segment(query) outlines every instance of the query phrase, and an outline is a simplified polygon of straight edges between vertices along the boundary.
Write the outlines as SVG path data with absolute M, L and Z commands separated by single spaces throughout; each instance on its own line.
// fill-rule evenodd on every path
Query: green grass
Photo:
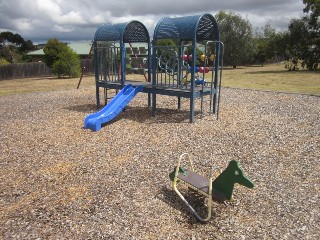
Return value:
M 20 94 L 34 92 L 43 92 L 52 91 L 67 90 L 76 89 L 80 78 L 73 78 L 69 79 L 63 78 L 60 79 L 52 77 L 47 77 L 45 78 L 27 78 L 23 79 L 1 80 L 0 83 L 0 96 L 16 94 Z M 81 80 L 80 88 L 91 86 L 94 86 L 95 82 L 93 77 L 91 76 L 89 77 L 83 77 L 82 82 Z
M 257 66 L 242 66 L 235 69 L 227 67 L 223 68 L 222 87 L 229 87 L 246 89 L 263 90 L 292 93 L 320 95 L 320 71 L 313 72 L 305 70 L 301 70 L 293 72 L 289 72 L 284 68 L 284 64 L 271 64 L 273 65 Z M 66 79 L 51 78 L 30 78 L 22 79 L 4 80 L 0 81 L 0 96 L 25 93 L 63 90 L 76 89 L 80 78 Z M 93 76 L 85 76 L 82 80 L 80 88 L 94 86 L 95 82 Z M 129 79 L 133 79 L 145 81 L 143 75 L 133 75 L 126 78 Z M 206 76 L 205 79 L 211 79 L 211 76 Z
M 281 92 L 296 93 L 309 94 L 320 95 L 320 71 L 314 72 L 306 70 L 293 71 L 289 71 L 285 69 L 283 63 L 278 65 L 268 65 L 263 67 L 259 66 L 244 67 L 240 67 L 236 69 L 226 68 L 223 70 L 222 86 L 226 87 L 243 88 L 247 89 L 264 90 Z

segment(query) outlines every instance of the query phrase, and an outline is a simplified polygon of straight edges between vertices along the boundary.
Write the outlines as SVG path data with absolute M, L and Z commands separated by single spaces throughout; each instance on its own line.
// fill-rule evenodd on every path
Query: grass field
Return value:
M 285 69 L 283 64 L 276 65 L 267 65 L 263 67 L 259 66 L 244 67 L 240 67 L 236 69 L 226 68 L 223 73 L 223 81 L 222 85 L 226 87 L 246 88 L 249 89 L 264 90 L 285 92 L 320 95 L 320 72 L 311 72 L 307 70 L 301 70 L 293 72 Z
M 227 87 L 261 90 L 275 91 L 291 93 L 311 94 L 320 96 L 320 72 L 311 72 L 306 70 L 302 70 L 294 72 L 290 72 L 285 69 L 283 64 L 271 64 L 273 65 L 257 66 L 251 66 L 239 67 L 235 69 L 227 67 L 223 69 L 222 86 Z M 75 89 L 79 83 L 79 78 L 67 79 L 60 79 L 51 77 L 49 78 L 30 78 L 22 79 L 4 80 L 0 81 L 0 96 L 7 95 L 33 92 L 54 91 L 58 90 Z M 94 78 L 86 76 L 82 80 L 80 87 L 94 86 Z M 134 78 L 139 78 L 144 82 L 144 77 L 139 75 L 135 75 Z

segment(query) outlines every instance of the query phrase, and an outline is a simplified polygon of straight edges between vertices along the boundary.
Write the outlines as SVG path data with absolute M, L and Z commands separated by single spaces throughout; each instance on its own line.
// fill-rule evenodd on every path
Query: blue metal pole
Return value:
M 157 72 L 156 74 L 157 69 L 155 68 L 157 68 L 156 49 L 156 41 L 154 38 L 153 42 L 153 46 L 151 47 L 152 65 L 151 64 L 152 70 L 152 116 L 154 117 L 156 114 L 156 91 L 155 93 L 156 87 L 156 78 Z
M 191 88 L 190 105 L 190 123 L 194 123 L 195 121 L 195 112 L 194 114 L 195 109 L 194 100 L 195 82 L 195 75 L 196 57 L 196 37 L 195 35 L 192 41 L 192 45 L 193 49 L 192 54 L 192 59 L 193 59 L 191 71 Z
M 213 113 L 216 113 L 217 104 L 217 100 L 218 82 L 219 74 L 220 68 L 219 70 L 220 60 L 220 44 L 218 43 L 216 43 L 215 54 L 216 57 L 215 62 L 215 69 L 214 86 L 215 92 L 213 98 Z
M 95 40 L 93 44 L 94 46 L 94 68 L 95 74 L 96 90 L 96 100 L 98 110 L 100 107 L 100 103 L 99 88 L 98 84 L 99 78 L 99 64 L 100 66 L 99 59 L 97 46 L 97 42 Z
M 123 39 L 121 39 L 120 42 L 120 59 L 121 75 L 121 88 L 123 88 L 125 84 L 126 67 L 125 63 L 126 51 L 124 43 L 123 44 Z

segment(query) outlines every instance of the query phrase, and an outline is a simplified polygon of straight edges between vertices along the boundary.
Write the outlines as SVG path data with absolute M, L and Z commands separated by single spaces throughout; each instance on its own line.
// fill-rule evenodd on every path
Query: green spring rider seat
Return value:
M 182 200 L 190 209 L 195 216 L 201 221 L 205 222 L 210 220 L 211 216 L 212 201 L 215 201 L 221 203 L 232 200 L 232 195 L 235 183 L 245 186 L 252 189 L 254 185 L 251 180 L 244 175 L 243 171 L 236 160 L 231 160 L 228 165 L 226 169 L 222 171 L 218 168 L 213 168 L 210 175 L 209 179 L 205 178 L 194 171 L 192 159 L 188 153 L 183 153 L 179 158 L 178 163 L 175 168 L 174 171 L 169 174 L 174 190 L 177 194 Z M 189 203 L 184 197 L 178 189 L 178 183 L 186 184 L 189 187 L 196 191 L 200 194 L 205 196 L 207 202 L 206 206 L 208 211 L 207 217 L 202 218 Z M 181 163 L 183 159 L 188 159 L 189 163 L 189 169 L 182 168 Z M 216 178 L 213 176 L 217 176 Z

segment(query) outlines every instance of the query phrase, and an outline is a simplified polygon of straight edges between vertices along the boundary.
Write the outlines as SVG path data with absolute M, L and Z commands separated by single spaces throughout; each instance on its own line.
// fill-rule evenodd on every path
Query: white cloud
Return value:
M 13 20 L 13 24 L 15 25 L 18 30 L 23 31 L 28 31 L 33 30 L 33 25 L 31 20 L 30 22 L 30 20 L 26 18 L 21 18 L 23 19 L 15 19 Z
M 66 26 L 54 25 L 53 29 L 51 30 L 58 32 L 64 32 L 69 33 L 67 32 L 72 32 L 74 29 L 71 27 Z
M 34 2 L 36 6 L 35 7 L 40 15 L 45 15 L 50 18 L 55 18 L 53 17 L 57 16 L 61 15 L 62 11 L 60 6 L 54 1 L 50 0 L 37 0 Z
M 270 0 L 266 1 L 248 0 L 235 0 L 231 1 L 211 0 L 163 0 L 159 1 L 143 0 L 79 0 L 75 1 L 61 0 L 0 0 L 0 20 L 2 29 L 7 29 L 13 32 L 17 32 L 27 39 L 42 39 L 46 40 L 50 37 L 55 37 L 61 39 L 92 39 L 97 27 L 104 23 L 119 23 L 134 20 L 140 21 L 145 25 L 152 36 L 155 25 L 162 17 L 173 16 L 194 15 L 208 12 L 214 15 L 221 10 L 229 10 L 238 13 L 243 17 L 248 19 L 254 28 L 264 26 L 268 21 L 275 29 L 282 29 L 286 27 L 292 18 L 296 18 L 302 16 L 303 2 L 298 0 Z
M 56 23 L 62 24 L 66 24 L 71 25 L 69 24 L 80 25 L 86 23 L 86 22 L 81 15 L 81 13 L 73 11 L 70 11 L 70 12 L 64 15 L 55 16 L 54 20 L 55 20 Z

